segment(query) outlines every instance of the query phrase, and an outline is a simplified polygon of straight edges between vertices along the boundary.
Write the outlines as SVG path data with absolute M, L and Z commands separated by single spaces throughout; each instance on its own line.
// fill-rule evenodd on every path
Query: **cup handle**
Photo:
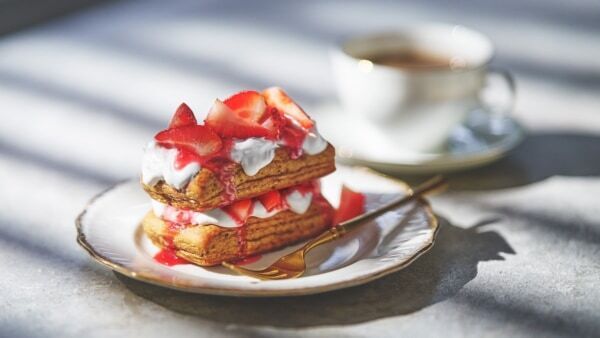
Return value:
M 486 81 L 486 85 L 483 90 L 488 90 L 492 88 L 497 86 L 490 84 L 490 80 L 494 78 L 498 78 L 504 85 L 507 89 L 508 94 L 503 103 L 495 103 L 491 104 L 484 99 L 481 100 L 488 106 L 489 111 L 493 111 L 497 114 L 508 115 L 513 111 L 515 105 L 516 93 L 516 85 L 515 80 L 513 76 L 508 70 L 500 68 L 491 68 L 488 72 Z

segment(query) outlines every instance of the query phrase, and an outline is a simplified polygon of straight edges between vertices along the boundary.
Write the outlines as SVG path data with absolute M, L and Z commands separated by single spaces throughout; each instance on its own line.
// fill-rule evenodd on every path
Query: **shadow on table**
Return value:
M 451 190 L 475 190 L 498 189 L 525 185 L 537 182 L 556 175 L 569 176 L 600 176 L 600 137 L 587 134 L 559 133 L 531 133 L 518 147 L 505 158 L 497 162 L 481 168 L 448 175 Z M 412 184 L 423 180 L 423 177 L 400 176 L 402 179 Z
M 143 283 L 118 274 L 116 275 L 133 293 L 174 311 L 196 316 L 208 320 L 233 324 L 262 325 L 281 327 L 303 327 L 308 326 L 350 324 L 411 313 L 451 297 L 477 275 L 477 266 L 479 262 L 493 260 L 504 260 L 500 253 L 514 254 L 513 248 L 495 231 L 485 231 L 482 227 L 496 221 L 492 220 L 485 221 L 466 229 L 450 224 L 447 220 L 440 218 L 441 227 L 434 248 L 403 270 L 362 286 L 311 296 L 275 298 L 241 298 L 190 294 L 163 288 Z

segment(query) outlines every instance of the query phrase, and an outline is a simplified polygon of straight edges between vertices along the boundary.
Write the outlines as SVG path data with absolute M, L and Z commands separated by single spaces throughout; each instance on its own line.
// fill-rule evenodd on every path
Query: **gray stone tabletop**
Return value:
M 4 270 L 0 279 L 0 337 L 103 337 L 116 336 L 171 337 L 291 337 L 428 336 L 463 337 L 600 336 L 600 214 L 600 7 L 596 1 L 474 1 L 338 1 L 216 1 L 166 1 L 112 2 L 0 38 L 0 261 Z M 450 176 L 452 190 L 431 200 L 442 225 L 435 247 L 406 269 L 363 286 L 307 297 L 250 299 L 187 294 L 141 283 L 118 275 L 94 262 L 76 245 L 74 219 L 89 198 L 112 183 L 137 175 L 142 148 L 182 100 L 198 111 L 207 108 L 213 99 L 244 88 L 262 88 L 276 83 L 286 89 L 308 109 L 335 96 L 326 52 L 331 43 L 349 34 L 421 21 L 442 21 L 467 25 L 486 33 L 496 42 L 498 55 L 493 64 L 514 71 L 518 82 L 518 96 L 515 114 L 528 130 L 528 138 L 508 157 L 490 166 Z M 419 178 L 400 177 L 412 182 Z

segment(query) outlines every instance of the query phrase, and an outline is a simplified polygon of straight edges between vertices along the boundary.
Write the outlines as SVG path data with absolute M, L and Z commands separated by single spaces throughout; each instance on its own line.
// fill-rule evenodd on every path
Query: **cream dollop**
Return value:
M 169 185 L 179 189 L 183 188 L 189 181 L 194 176 L 200 171 L 201 167 L 199 163 L 195 162 L 191 162 L 181 169 L 177 169 L 175 165 L 178 152 L 177 148 L 168 148 L 162 147 L 152 140 L 145 149 L 142 165 L 142 180 L 144 184 L 152 186 L 163 180 Z M 241 165 L 245 173 L 249 176 L 254 176 L 263 168 L 271 163 L 274 158 L 276 148 L 281 145 L 286 146 L 282 141 L 273 141 L 262 138 L 252 137 L 244 140 L 235 140 L 229 155 L 231 160 Z M 302 151 L 310 155 L 315 155 L 325 150 L 328 144 L 319 133 L 315 126 L 309 130 L 302 144 Z
M 302 214 L 306 212 L 310 206 L 312 199 L 313 194 L 310 192 L 304 194 L 297 190 L 295 190 L 286 196 L 286 201 L 291 211 L 298 214 Z
M 311 128 L 303 141 L 302 148 L 304 152 L 310 155 L 315 155 L 320 153 L 326 149 L 328 144 L 326 140 L 321 136 L 317 129 L 316 125 Z
M 257 174 L 259 170 L 271 163 L 275 155 L 275 150 L 278 146 L 275 142 L 262 138 L 253 137 L 243 140 L 234 140 L 230 155 L 231 160 L 241 165 L 244 171 L 249 177 Z
M 152 206 L 154 214 L 158 217 L 171 222 L 198 225 L 204 225 L 211 224 L 227 228 L 233 228 L 241 226 L 234 219 L 221 209 L 219 208 L 201 212 L 189 210 L 184 210 L 173 207 L 154 200 L 152 200 Z M 312 202 L 313 193 L 307 193 L 303 194 L 298 191 L 295 191 L 285 196 L 287 206 L 269 211 L 268 212 L 260 201 L 255 199 L 250 217 L 265 218 L 271 217 L 282 211 L 289 210 L 300 215 L 307 211 Z
M 147 185 L 153 186 L 163 179 L 169 185 L 179 189 L 185 186 L 193 176 L 194 176 L 200 171 L 201 167 L 197 162 L 191 162 L 179 170 L 175 166 L 178 150 L 174 148 L 165 148 L 158 145 L 155 141 L 152 141 L 146 146 L 142 162 L 142 182 Z

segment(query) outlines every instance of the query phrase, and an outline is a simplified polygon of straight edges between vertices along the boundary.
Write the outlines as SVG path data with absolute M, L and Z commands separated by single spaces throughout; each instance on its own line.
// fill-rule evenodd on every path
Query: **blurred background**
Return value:
M 436 206 L 466 226 L 474 222 L 476 212 L 499 213 L 512 218 L 505 233 L 518 255 L 511 268 L 522 273 L 502 285 L 517 285 L 545 302 L 565 305 L 542 319 L 563 326 L 569 318 L 584 331 L 545 331 L 535 318 L 547 312 L 515 312 L 514 307 L 506 307 L 521 317 L 505 317 L 522 324 L 514 334 L 591 332 L 599 328 L 589 309 L 596 308 L 592 298 L 573 305 L 542 283 L 529 290 L 529 274 L 541 266 L 517 260 L 539 257 L 538 252 L 553 252 L 554 247 L 544 247 L 527 256 L 528 245 L 541 236 L 550 244 L 573 235 L 580 251 L 573 251 L 570 240 L 559 244 L 579 257 L 597 254 L 598 232 L 591 210 L 598 207 L 588 188 L 600 190 L 597 183 L 567 186 L 556 180 L 547 190 L 528 190 L 522 194 L 495 196 L 459 194 L 463 189 L 514 188 L 555 176 L 596 177 L 600 171 L 600 3 L 594 0 L 564 1 L 559 0 L 367 1 L 148 1 L 0 0 L 0 237 L 0 260 L 8 270 L 0 283 L 0 310 L 5 333 L 81 333 L 91 326 L 73 319 L 66 328 L 64 318 L 89 318 L 96 326 L 126 327 L 128 316 L 162 321 L 159 312 L 130 310 L 139 303 L 113 284 L 114 276 L 90 261 L 75 242 L 74 219 L 90 197 L 111 184 L 138 175 L 143 147 L 156 131 L 163 128 L 180 102 L 186 101 L 196 113 L 204 114 L 216 97 L 223 98 L 242 89 L 259 89 L 279 84 L 307 110 L 336 98 L 328 57 L 329 46 L 349 35 L 370 31 L 385 30 L 415 22 L 438 21 L 468 26 L 489 36 L 496 45 L 497 55 L 492 64 L 513 71 L 518 87 L 515 116 L 528 129 L 529 137 L 509 157 L 484 169 L 453 175 L 455 194 L 438 200 Z M 568 190 L 574 214 L 562 224 L 556 224 L 564 215 L 556 206 L 564 205 L 562 192 Z M 546 259 L 548 265 L 575 269 L 569 258 Z M 502 290 L 488 308 L 496 308 L 498 302 L 511 303 L 511 291 Z M 510 209 L 511 201 L 521 201 L 523 205 L 539 200 L 539 209 Z M 597 261 L 590 260 L 582 271 L 598 271 Z M 474 201 L 484 201 L 475 210 L 464 207 Z M 478 310 L 472 310 L 473 323 L 480 321 Z M 519 298 L 524 309 L 532 298 Z M 107 304 L 113 313 L 98 310 Z M 555 206 L 556 216 L 544 208 Z M 588 277 L 588 286 L 598 285 Z M 86 297 L 91 289 L 96 296 Z

